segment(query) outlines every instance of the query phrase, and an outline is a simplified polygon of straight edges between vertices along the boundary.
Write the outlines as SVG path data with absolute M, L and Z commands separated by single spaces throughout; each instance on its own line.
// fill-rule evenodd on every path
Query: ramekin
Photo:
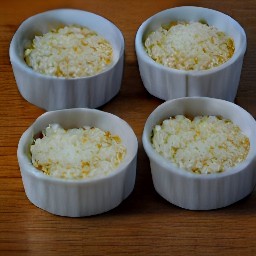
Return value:
M 24 132 L 19 141 L 17 152 L 18 161 L 20 168 L 23 183 L 26 195 L 31 202 L 38 207 L 51 213 L 58 215 L 72 217 L 78 217 L 94 215 L 106 212 L 116 207 L 125 199 L 130 195 L 134 187 L 136 176 L 137 155 L 138 145 L 137 139 L 131 127 L 125 121 L 114 115 L 109 113 L 94 109 L 77 108 L 73 109 L 59 110 L 47 112 L 38 117 L 32 125 Z M 49 176 L 40 171 L 33 166 L 31 161 L 30 146 L 34 137 L 52 123 L 60 124 L 65 129 L 87 126 L 96 127 L 120 136 L 127 151 L 125 158 L 117 169 L 104 177 L 99 177 L 77 180 L 68 180 Z
M 149 158 L 153 182 L 156 191 L 164 198 L 171 203 L 182 208 L 192 210 L 210 210 L 224 207 L 234 203 L 242 199 L 251 193 L 255 187 L 256 181 L 256 121 L 248 112 L 239 106 L 231 102 L 219 99 L 203 97 L 184 97 L 167 101 L 156 108 L 149 116 L 145 124 L 142 140 L 145 151 Z M 221 173 L 209 174 L 196 174 L 177 167 L 170 161 L 166 159 L 155 151 L 151 143 L 152 130 L 155 125 L 161 123 L 162 121 L 178 114 L 191 116 L 206 115 L 222 116 L 224 118 L 229 119 L 235 124 L 239 126 L 241 130 L 250 139 L 250 149 L 247 158 L 239 164 Z
M 183 97 L 197 96 L 219 98 L 233 102 L 236 96 L 239 85 L 244 56 L 247 45 L 247 41 L 245 32 L 238 22 L 229 16 L 218 11 L 206 8 L 191 6 L 182 6 L 165 10 L 158 13 L 149 18 L 141 24 L 136 34 L 135 41 L 135 47 L 141 78 L 147 91 L 154 96 L 163 100 L 168 100 Z M 162 25 L 167 24 L 172 21 L 198 21 L 202 20 L 206 21 L 208 25 L 213 26 L 222 31 L 234 39 L 235 47 L 235 51 L 232 57 L 225 63 L 217 67 L 208 70 L 196 71 L 185 71 L 166 67 L 156 62 L 150 58 L 145 50 L 144 43 L 147 35 Z
M 10 59 L 18 88 L 21 95 L 29 102 L 41 108 L 49 111 L 68 108 L 82 108 L 80 107 L 95 108 L 100 107 L 112 99 L 120 90 L 123 76 L 124 56 L 124 39 L 120 30 L 111 22 L 105 18 L 93 13 L 74 9 L 56 9 L 37 14 L 24 21 L 18 28 L 11 41 L 9 51 Z M 24 54 L 25 48 L 29 46 L 36 35 L 40 35 L 48 32 L 52 29 L 64 25 L 74 25 L 72 24 L 85 26 L 101 35 L 111 43 L 114 52 L 113 63 L 107 68 L 100 73 L 92 76 L 76 78 L 65 78 L 46 75 L 41 74 L 35 71 L 27 65 L 24 59 Z

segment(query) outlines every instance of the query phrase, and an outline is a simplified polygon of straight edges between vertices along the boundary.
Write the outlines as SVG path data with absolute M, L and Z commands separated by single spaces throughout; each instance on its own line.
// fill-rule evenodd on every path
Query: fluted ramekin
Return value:
M 247 42 L 246 35 L 244 30 L 239 23 L 229 16 L 218 11 L 206 8 L 191 6 L 181 6 L 162 11 L 152 16 L 142 23 L 136 34 L 135 43 L 136 52 L 141 78 L 147 91 L 154 96 L 164 100 L 168 100 L 182 97 L 199 96 L 218 98 L 234 102 L 237 91 L 239 85 L 244 56 L 246 50 Z M 206 21 L 208 25 L 213 26 L 222 31 L 234 39 L 235 47 L 235 51 L 232 57 L 225 63 L 217 67 L 208 70 L 196 71 L 185 71 L 166 67 L 156 62 L 150 58 L 145 50 L 144 43 L 147 35 L 162 25 L 170 23 L 172 21 L 200 21 L 202 20 Z
M 156 108 L 149 116 L 145 124 L 142 140 L 145 151 L 149 158 L 153 182 L 156 190 L 162 197 L 173 204 L 186 209 L 193 210 L 209 210 L 224 207 L 234 203 L 242 199 L 251 193 L 255 187 L 256 181 L 256 121 L 247 111 L 235 104 L 225 100 L 203 97 L 187 97 L 170 100 L 165 102 Z M 155 125 L 160 123 L 164 120 L 179 114 L 190 116 L 208 115 L 221 116 L 224 118 L 229 119 L 235 124 L 239 126 L 241 130 L 250 140 L 250 149 L 247 158 L 239 164 L 221 173 L 207 174 L 196 174 L 177 167 L 171 162 L 163 157 L 155 151 L 151 143 L 152 130 Z
M 10 59 L 18 88 L 22 96 L 29 102 L 37 106 L 46 110 L 55 110 L 69 108 L 79 108 L 83 107 L 92 108 L 96 108 L 103 105 L 109 101 L 120 91 L 123 73 L 124 59 L 124 39 L 120 30 L 110 21 L 96 14 L 80 10 L 72 9 L 57 9 L 34 15 L 23 22 L 14 35 L 11 42 L 9 51 Z M 114 57 L 111 65 L 100 73 L 92 76 L 75 78 L 69 78 L 55 77 L 41 74 L 35 71 L 27 65 L 24 59 L 24 54 L 25 48 L 29 46 L 36 35 L 40 35 L 49 32 L 52 28 L 57 28 L 64 25 L 78 25 L 87 27 L 96 32 L 110 42 L 113 48 Z
M 57 215 L 73 217 L 78 217 L 94 215 L 106 212 L 116 207 L 125 199 L 130 195 L 134 187 L 136 176 L 137 155 L 138 145 L 137 139 L 131 127 L 123 120 L 112 114 L 98 110 L 82 108 L 60 110 L 47 112 L 40 116 L 23 134 L 20 139 L 18 146 L 17 155 L 22 177 L 25 192 L 29 200 L 38 207 L 49 212 Z M 33 166 L 31 160 L 31 155 L 29 149 L 35 135 L 39 133 L 52 123 L 57 123 L 66 129 L 75 128 L 86 126 L 96 127 L 110 132 L 119 136 L 127 150 L 126 156 L 123 161 L 116 170 L 105 176 L 78 180 L 70 180 L 48 176 Z

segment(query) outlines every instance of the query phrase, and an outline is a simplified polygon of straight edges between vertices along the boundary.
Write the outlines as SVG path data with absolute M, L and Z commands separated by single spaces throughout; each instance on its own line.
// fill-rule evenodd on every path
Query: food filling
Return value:
M 166 26 L 162 26 L 148 35 L 145 41 L 145 47 L 146 51 L 151 58 L 158 63 L 171 68 L 182 70 L 207 70 L 218 66 L 226 62 L 233 56 L 235 49 L 234 40 L 223 32 L 212 26 L 207 25 L 205 22 L 172 22 Z
M 112 63 L 113 55 L 113 50 L 111 44 L 105 39 L 94 31 L 91 30 L 85 27 L 71 25 L 56 29 L 55 29 L 41 36 L 35 36 L 31 46 L 25 50 L 24 58 L 28 66 L 29 66 L 36 71 L 42 74 L 59 77 L 72 78 L 92 76 L 101 72 L 105 69 Z
M 181 115 L 177 115 L 166 120 L 154 127 L 152 133 L 152 144 L 155 151 L 170 161 L 178 167 L 195 173 L 202 174 L 220 173 L 230 168 L 235 166 L 245 160 L 248 154 L 250 147 L 250 142 L 247 136 L 242 133 L 239 127 L 229 120 L 221 117 L 213 116 L 198 116 L 191 118 Z
M 50 176 L 67 179 L 81 179 L 105 176 L 116 170 L 123 160 L 126 154 L 126 149 L 122 142 L 120 137 L 112 134 L 108 131 L 104 131 L 98 128 L 92 127 L 87 127 L 68 129 L 64 129 L 58 125 L 52 124 L 47 127 L 40 138 L 36 138 L 30 148 L 32 159 L 32 164 L 44 173 Z

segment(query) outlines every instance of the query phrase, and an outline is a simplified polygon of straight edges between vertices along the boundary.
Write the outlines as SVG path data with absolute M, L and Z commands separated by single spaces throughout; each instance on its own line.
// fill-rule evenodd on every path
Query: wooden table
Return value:
M 155 98 L 147 93 L 141 81 L 138 69 L 134 47 L 134 40 L 136 32 L 142 21 L 157 12 L 174 6 L 191 5 L 190 1 L 173 0 L 123 1 L 114 0 L 110 1 L 98 0 L 91 1 L 81 0 L 58 0 L 52 1 L 10 0 L 1 2 L 0 11 L 0 153 L 0 255 L 136 255 L 256 255 L 256 191 L 240 202 L 223 209 L 208 211 L 190 211 L 181 209 L 169 203 L 160 197 L 155 191 L 152 183 L 148 159 L 142 147 L 141 138 L 143 127 L 147 117 L 162 101 Z M 133 128 L 139 141 L 137 176 L 135 188 L 132 194 L 117 208 L 107 213 L 96 216 L 84 218 L 68 218 L 56 216 L 39 209 L 30 203 L 25 194 L 22 182 L 16 155 L 17 146 L 20 136 L 31 123 L 45 111 L 32 105 L 22 98 L 18 91 L 9 60 L 9 43 L 14 33 L 22 21 L 34 14 L 56 8 L 75 8 L 90 11 L 106 17 L 117 25 L 124 34 L 126 45 L 126 57 L 124 79 L 120 93 L 111 101 L 99 109 L 113 113 L 126 120 Z M 207 0 L 195 0 L 192 4 L 219 10 L 228 14 L 237 20 L 244 28 L 247 34 L 248 47 L 244 62 L 239 90 L 235 102 L 256 117 L 256 0 L 229 0 L 223 1 Z

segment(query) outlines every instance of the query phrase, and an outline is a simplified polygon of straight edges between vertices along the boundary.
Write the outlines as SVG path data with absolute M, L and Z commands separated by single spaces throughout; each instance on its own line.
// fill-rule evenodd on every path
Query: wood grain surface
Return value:
M 208 0 L 183 1 L 175 0 L 120 1 L 116 0 L 96 0 L 92 1 L 78 0 L 33 1 L 29 0 L 9 0 L 1 1 L 0 12 L 0 185 L 0 255 L 185 255 L 256 255 L 256 192 L 239 202 L 223 209 L 208 211 L 187 211 L 172 205 L 163 199 L 155 192 L 151 177 L 148 159 L 142 147 L 141 138 L 144 124 L 148 116 L 162 101 L 148 94 L 143 85 L 139 74 L 134 47 L 134 40 L 137 29 L 143 21 L 153 14 L 167 8 L 184 5 L 193 5 L 207 7 L 221 11 L 233 17 L 244 27 L 247 35 L 248 45 L 243 67 L 239 89 L 237 95 L 236 102 L 256 118 L 256 0 L 228 0 L 224 1 Z M 45 111 L 29 103 L 21 97 L 16 85 L 9 59 L 9 46 L 11 38 L 22 21 L 37 13 L 56 8 L 75 8 L 90 11 L 103 16 L 115 23 L 123 33 L 126 45 L 125 70 L 121 91 L 116 97 L 100 109 L 117 115 L 127 121 L 135 131 L 139 141 L 138 163 L 135 189 L 131 195 L 119 206 L 113 210 L 101 215 L 84 218 L 68 218 L 56 216 L 39 209 L 30 203 L 25 194 L 16 155 L 18 141 L 21 135 L 32 122 Z

